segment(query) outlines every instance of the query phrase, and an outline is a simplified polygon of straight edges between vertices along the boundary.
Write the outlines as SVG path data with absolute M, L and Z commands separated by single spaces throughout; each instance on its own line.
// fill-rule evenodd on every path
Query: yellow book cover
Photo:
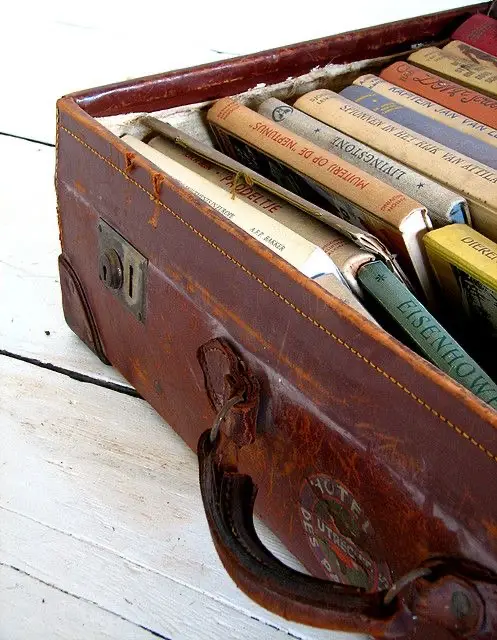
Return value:
M 493 98 L 497 97 L 497 70 L 453 56 L 435 47 L 427 47 L 410 54 L 408 61 L 422 68 L 435 73 L 440 76 L 451 80 L 461 85 L 469 87 L 477 91 Z
M 479 329 L 497 339 L 497 244 L 466 225 L 455 224 L 426 233 L 424 240 L 428 256 L 442 291 L 450 303 L 456 310 L 462 308 L 474 323 L 473 331 Z
M 454 40 L 445 46 L 442 51 L 452 56 L 466 60 L 473 63 L 477 63 L 488 67 L 497 72 L 497 57 L 494 56 L 463 42 Z

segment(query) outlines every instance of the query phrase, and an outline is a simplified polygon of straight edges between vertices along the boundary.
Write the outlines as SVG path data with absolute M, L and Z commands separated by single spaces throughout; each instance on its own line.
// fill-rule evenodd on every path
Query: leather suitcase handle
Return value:
M 253 510 L 256 494 L 256 488 L 250 476 L 227 470 L 217 465 L 215 461 L 218 437 L 213 444 L 210 437 L 211 432 L 207 431 L 200 438 L 198 448 L 200 484 L 205 511 L 215 547 L 226 570 L 239 587 L 254 600 L 266 608 L 288 619 L 314 626 L 366 633 L 387 638 L 402 638 L 412 629 L 412 617 L 396 597 L 388 604 L 384 603 L 386 592 L 367 593 L 361 588 L 336 583 L 306 575 L 285 565 L 266 548 L 257 535 L 253 521 Z
M 368 592 L 361 588 L 312 577 L 286 566 L 267 549 L 258 536 L 253 523 L 253 511 L 257 490 L 250 476 L 239 473 L 219 460 L 228 459 L 218 451 L 222 437 L 210 430 L 203 433 L 198 443 L 199 475 L 202 498 L 212 538 L 219 557 L 231 578 L 246 594 L 263 607 L 287 619 L 317 627 L 368 634 L 378 638 L 411 638 L 417 620 L 433 624 L 433 638 L 438 637 L 436 629 L 458 638 L 493 638 L 497 632 L 497 578 L 494 572 L 466 559 L 450 557 L 431 558 L 421 567 L 415 569 L 399 580 L 388 591 Z

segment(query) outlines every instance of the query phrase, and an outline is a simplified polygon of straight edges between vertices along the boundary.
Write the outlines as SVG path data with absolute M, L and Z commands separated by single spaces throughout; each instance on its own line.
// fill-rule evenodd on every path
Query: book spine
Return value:
M 497 226 L 495 222 L 495 211 L 497 199 L 497 173 L 460 154 L 396 124 L 391 121 L 328 90 L 314 90 L 295 101 L 295 107 L 324 122 L 332 125 L 351 136 L 360 140 L 387 155 L 425 174 L 466 197 L 470 206 L 471 217 L 475 227 L 490 238 L 497 240 Z
M 495 71 L 497 71 L 497 57 L 491 55 L 472 46 L 460 41 L 452 41 L 446 45 L 441 50 L 452 56 L 491 68 Z
M 362 209 L 370 212 L 397 228 L 404 219 L 414 211 L 425 210 L 419 203 L 357 168 L 300 136 L 293 134 L 287 129 L 229 98 L 225 98 L 216 102 L 207 115 L 209 121 L 218 128 L 227 132 L 289 166 L 302 175 L 309 177 L 325 188 L 347 199 Z
M 322 277 L 319 273 L 324 267 L 319 253 L 313 251 L 308 259 L 289 244 L 288 248 L 294 254 L 289 258 L 287 253 L 281 256 L 295 263 L 305 275 L 309 275 L 329 292 L 356 309 L 362 306 L 353 294 L 361 295 L 356 278 L 357 269 L 363 264 L 376 259 L 374 255 L 359 248 L 352 242 L 317 220 L 308 216 L 287 203 L 253 185 L 242 181 L 238 183 L 235 175 L 184 149 L 180 149 L 160 136 L 150 140 L 148 145 L 173 160 L 204 177 L 235 199 L 231 201 L 231 210 L 242 209 L 238 212 L 243 215 L 245 211 L 240 205 L 240 201 L 256 208 L 280 225 L 284 225 L 277 235 L 274 231 L 268 235 L 268 225 L 263 220 L 256 228 L 245 213 L 246 220 L 234 219 L 236 223 L 263 242 L 271 241 L 271 248 L 275 248 L 274 239 L 278 238 L 276 249 L 283 245 L 285 236 L 291 241 L 291 232 L 300 235 L 299 244 L 305 245 L 304 239 L 321 250 L 331 261 L 336 270 L 327 269 Z M 184 178 L 188 183 L 202 185 L 185 174 Z M 220 198 L 213 189 L 212 196 L 219 202 Z M 350 288 L 344 287 L 343 280 Z M 297 260 L 299 252 L 302 256 Z M 367 315 L 363 307 L 362 312 Z
M 494 354 L 497 343 L 497 245 L 464 225 L 453 225 L 448 233 L 441 229 L 444 233 L 425 236 L 428 258 L 440 287 L 440 293 L 444 300 L 444 307 L 448 319 L 454 326 L 461 338 L 496 380 L 497 371 Z
M 337 234 L 336 238 L 327 244 L 326 251 L 327 255 L 331 258 L 347 282 L 351 290 L 362 298 L 362 292 L 357 281 L 357 271 L 366 263 L 371 262 L 377 259 L 374 255 L 369 252 L 365 252 L 349 241 Z
M 471 118 L 462 115 L 424 97 L 390 83 L 385 80 L 371 74 L 367 74 L 356 79 L 353 84 L 366 87 L 385 97 L 389 97 L 397 102 L 450 127 L 480 140 L 493 147 L 497 147 L 497 129 L 489 127 Z
M 351 263 L 375 260 L 375 256 L 371 252 L 366 252 L 349 240 L 315 218 L 311 217 L 275 196 L 252 184 L 247 184 L 244 180 L 238 181 L 236 175 L 196 156 L 189 151 L 173 147 L 160 136 L 149 141 L 149 146 L 181 162 L 204 176 L 234 197 L 233 207 L 239 199 L 249 205 L 253 205 L 263 213 L 321 249 L 329 256 L 342 274 L 346 271 Z
M 425 245 L 430 252 L 437 252 L 442 255 L 453 264 L 462 269 L 472 276 L 497 291 L 497 243 L 491 241 L 481 234 L 465 225 L 454 225 L 449 229 L 440 230 L 435 233 L 429 232 L 424 238 Z
M 442 77 L 451 79 L 461 85 L 469 87 L 479 92 L 494 98 L 497 97 L 497 75 L 494 70 L 482 66 L 477 63 L 473 63 L 468 61 L 461 61 L 460 58 L 452 56 L 446 52 L 442 51 L 436 47 L 428 47 L 414 52 L 409 56 L 408 60 L 418 66 L 433 72 Z
M 332 209 L 333 214 L 353 224 L 362 216 L 361 209 L 338 194 L 330 194 L 326 192 L 319 192 L 316 187 L 299 174 L 274 158 L 269 156 L 235 136 L 230 135 L 219 127 L 211 124 L 211 128 L 218 147 L 228 156 L 234 159 L 239 163 L 253 172 L 273 181 L 284 189 L 295 194 L 304 201 L 308 201 L 322 209 Z
M 455 131 L 447 126 L 398 103 L 393 100 L 384 97 L 372 90 L 356 85 L 352 85 L 339 92 L 345 97 L 393 121 L 463 154 L 497 170 L 497 153 L 494 148 L 468 135 Z
M 361 258 L 361 264 L 375 258 L 327 227 L 303 214 L 274 196 L 245 183 L 235 185 L 233 174 L 161 138 L 155 138 L 146 144 L 132 136 L 127 135 L 122 139 L 135 150 L 139 152 L 181 183 L 220 214 L 230 220 L 317 283 L 330 293 L 360 313 L 376 325 L 377 322 L 361 303 L 352 289 L 361 296 L 357 281 L 347 269 L 349 261 Z M 319 240 L 321 246 L 310 241 L 295 230 L 295 227 Z M 341 260 L 343 272 L 333 259 L 332 255 Z M 293 230 L 286 223 L 294 224 Z M 279 217 L 283 218 L 285 222 L 280 222 Z
M 394 275 L 381 262 L 377 261 L 363 265 L 358 274 L 358 279 L 361 285 L 389 318 L 398 326 L 417 351 L 451 377 L 491 406 L 497 409 L 497 387 L 483 370 L 449 334 L 443 327 Z
M 455 222 L 470 222 L 466 201 L 460 196 L 402 164 L 386 156 L 333 128 L 316 120 L 315 119 L 275 98 L 269 98 L 260 105 L 259 113 L 280 123 L 291 131 L 338 155 L 343 159 L 396 188 L 426 206 L 430 217 L 437 226 Z
M 390 82 L 436 102 L 463 115 L 474 119 L 490 127 L 495 127 L 497 123 L 497 100 L 462 86 L 405 62 L 397 62 L 387 67 L 380 73 L 380 77 Z
M 461 41 L 471 45 L 494 56 L 497 56 L 497 20 L 483 14 L 475 14 L 463 23 L 452 35 L 452 39 Z

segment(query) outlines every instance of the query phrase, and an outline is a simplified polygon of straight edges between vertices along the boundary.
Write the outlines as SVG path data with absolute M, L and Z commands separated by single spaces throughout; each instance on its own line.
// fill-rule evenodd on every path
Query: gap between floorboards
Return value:
M 141 399 L 143 399 L 141 395 L 133 388 L 115 382 L 103 380 L 75 371 L 33 358 L 21 355 L 2 349 L 0 349 L 0 355 L 24 362 L 61 374 L 78 381 L 91 384 Z
M 42 584 L 59 592 L 95 606 L 99 609 L 137 627 L 149 633 L 154 637 L 164 640 L 172 640 L 166 636 L 165 636 L 118 613 L 100 605 L 94 601 L 61 588 L 54 584 L 44 580 L 13 565 L 0 561 L 0 566 L 13 570 Z
M 23 136 L 16 134 L 9 133 L 0 131 L 0 136 L 9 137 L 34 143 L 53 148 L 55 147 L 55 144 L 44 141 Z

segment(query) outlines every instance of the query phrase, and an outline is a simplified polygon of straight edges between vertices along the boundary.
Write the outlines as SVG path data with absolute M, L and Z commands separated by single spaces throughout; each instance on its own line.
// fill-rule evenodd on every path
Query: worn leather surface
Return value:
M 321 627 L 336 628 L 387 638 L 405 638 L 412 635 L 420 624 L 430 624 L 462 638 L 483 637 L 497 633 L 497 574 L 469 560 L 447 556 L 428 559 L 420 567 L 415 567 L 391 587 L 368 593 L 365 589 L 305 575 L 286 566 L 263 545 L 254 527 L 253 509 L 258 489 L 249 475 L 237 471 L 237 452 L 242 445 L 236 438 L 237 433 L 256 433 L 257 411 L 239 414 L 237 403 L 223 414 L 230 427 L 219 432 L 214 427 L 201 435 L 197 449 L 199 461 L 199 480 L 206 516 L 214 543 L 225 568 L 244 592 L 274 612 L 299 622 Z M 229 405 L 231 399 L 248 397 L 255 405 L 260 391 L 254 375 L 226 340 L 214 339 L 199 348 L 198 355 L 205 377 L 206 389 L 216 411 Z M 238 417 L 230 421 L 232 415 Z
M 469 560 L 453 557 L 430 559 L 424 565 L 431 568 L 431 575 L 414 582 L 415 593 L 412 598 L 411 607 L 420 621 L 433 621 L 451 631 L 455 637 L 480 638 L 488 639 L 497 637 L 497 610 L 496 606 L 497 590 L 497 574 Z
M 494 490 L 497 459 L 497 414 L 451 380 L 344 305 L 186 191 L 100 126 L 81 106 L 99 113 L 142 108 L 147 86 L 153 109 L 199 99 L 195 87 L 204 87 L 202 95 L 220 95 L 250 86 L 254 78 L 245 77 L 246 59 L 188 71 L 176 85 L 173 75 L 79 96 L 59 100 L 56 182 L 63 253 L 81 281 L 108 359 L 194 449 L 202 432 L 211 427 L 215 414 L 196 352 L 212 339 L 224 338 L 250 367 L 261 387 L 257 439 L 236 450 L 237 469 L 250 475 L 259 489 L 255 509 L 313 575 L 329 579 L 334 572 L 373 591 L 391 582 L 433 555 L 454 553 L 497 569 L 497 498 Z M 140 323 L 98 279 L 98 219 L 102 217 L 148 258 L 146 320 Z M 344 537 L 354 543 L 339 562 L 330 508 L 334 507 Z M 273 52 L 260 68 L 272 78 L 278 76 L 279 56 Z M 340 51 L 333 38 L 316 42 L 317 56 Z M 392 43 L 395 29 L 376 30 L 374 52 L 383 40 Z M 416 637 L 440 640 L 451 637 L 426 628 Z M 402 26 L 422 37 L 426 19 Z M 365 31 L 349 37 L 348 47 L 368 42 Z M 450 18 L 430 19 L 428 25 L 454 23 L 457 14 L 450 11 Z M 311 54 L 298 68 L 315 63 Z M 321 537 L 318 548 L 312 542 L 318 532 Z M 360 54 L 369 58 L 370 50 L 364 46 Z M 282 49 L 281 60 L 287 60 L 288 49 Z M 227 83 L 220 90 L 224 71 Z

